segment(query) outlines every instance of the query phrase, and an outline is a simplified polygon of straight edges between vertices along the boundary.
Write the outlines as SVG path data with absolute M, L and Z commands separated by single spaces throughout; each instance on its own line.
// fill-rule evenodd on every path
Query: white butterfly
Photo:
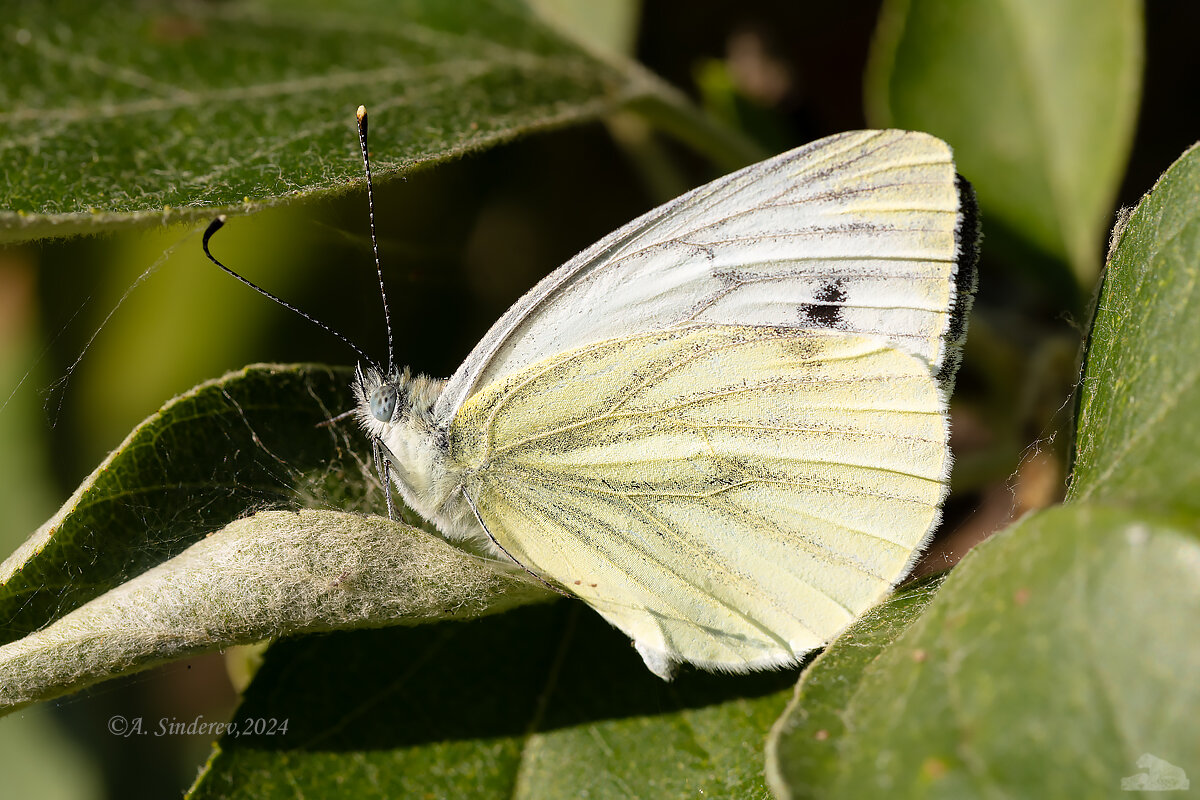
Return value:
M 947 407 L 974 287 L 977 222 L 970 185 L 956 177 L 950 147 L 925 133 L 863 130 L 826 138 L 716 180 L 636 219 L 551 273 L 503 315 L 449 380 L 359 369 L 357 414 L 406 502 L 453 540 L 475 539 L 555 586 L 579 597 L 631 637 L 650 670 L 666 679 L 681 661 L 716 670 L 741 671 L 790 664 L 828 641 L 884 596 L 905 576 L 937 526 L 950 468 Z

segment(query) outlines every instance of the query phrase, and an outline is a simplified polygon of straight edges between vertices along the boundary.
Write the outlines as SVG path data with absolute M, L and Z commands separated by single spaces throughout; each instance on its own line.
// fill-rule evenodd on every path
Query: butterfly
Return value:
M 629 637 L 650 671 L 668 680 L 680 663 L 733 672 L 784 666 L 822 646 L 883 598 L 909 572 L 938 525 L 951 465 L 947 411 L 976 282 L 978 217 L 970 184 L 956 174 L 950 146 L 925 133 L 878 129 L 833 135 L 720 178 L 639 217 L 596 243 L 538 283 L 497 321 L 452 376 L 443 381 L 398 369 L 359 368 L 355 385 L 358 418 L 402 499 L 452 540 L 469 540 L 583 601 Z

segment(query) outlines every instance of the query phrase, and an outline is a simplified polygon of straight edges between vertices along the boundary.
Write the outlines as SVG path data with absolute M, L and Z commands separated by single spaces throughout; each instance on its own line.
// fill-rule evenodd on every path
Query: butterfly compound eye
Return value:
M 389 384 L 385 384 L 378 387 L 372 392 L 369 402 L 370 411 L 374 418 L 382 422 L 390 422 L 397 404 L 398 392 L 396 386 Z

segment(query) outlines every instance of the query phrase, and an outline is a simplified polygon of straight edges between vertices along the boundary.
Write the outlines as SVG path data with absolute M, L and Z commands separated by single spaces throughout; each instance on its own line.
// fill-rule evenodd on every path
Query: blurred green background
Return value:
M 239 285 L 203 261 L 197 224 L 111 235 L 36 242 L 0 247 L 0 502 L 5 510 L 0 547 L 7 554 L 41 524 L 132 427 L 171 397 L 208 378 L 256 361 L 353 363 L 353 353 L 331 336 Z M 448 376 L 493 321 L 534 282 L 597 238 L 676 193 L 717 175 L 721 170 L 669 138 L 650 135 L 636 119 L 623 117 L 532 136 L 377 186 L 376 207 L 398 359 L 420 371 Z M 984 206 L 982 280 L 954 413 L 958 466 L 941 557 L 954 557 L 1021 508 L 1051 503 L 1062 490 L 1061 452 L 1078 347 L 1108 226 L 1077 234 L 1066 244 L 1016 234 L 1024 208 L 988 210 L 990 187 L 978 183 Z M 982 124 L 977 113 L 879 87 L 880 3 L 709 2 L 646 0 L 607 42 L 629 41 L 637 60 L 771 153 L 829 134 L 914 115 L 943 120 L 950 132 Z M 104 727 L 110 715 L 222 719 L 237 702 L 221 656 L 172 665 L 0 719 L 0 793 L 15 797 L 161 797 L 186 789 L 209 750 L 208 737 L 114 738 Z M 357 193 L 234 217 L 212 245 L 227 264 L 335 328 L 379 358 L 387 349 L 368 240 L 365 194 Z M 1200 136 L 1200 118 L 1191 87 L 1200 65 L 1191 37 L 1200 29 L 1200 5 L 1154 1 L 1145 6 L 1145 65 L 1132 149 L 1113 208 L 1133 205 L 1166 167 Z M 358 97 L 346 99 L 346 159 L 354 159 L 352 113 Z M 946 2 L 919 18 L 933 27 L 958 4 Z M 121 298 L 151 266 L 158 266 L 106 320 Z M 375 130 L 389 125 L 382 113 L 371 118 Z M 1024 451 L 1040 440 L 1037 458 Z

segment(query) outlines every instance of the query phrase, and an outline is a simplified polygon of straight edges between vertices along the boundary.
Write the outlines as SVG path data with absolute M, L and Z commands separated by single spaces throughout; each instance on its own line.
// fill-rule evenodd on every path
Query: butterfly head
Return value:
M 413 374 L 408 368 L 385 374 L 374 368 L 359 367 L 353 387 L 357 402 L 356 415 L 362 428 L 390 467 L 390 476 L 407 504 L 423 516 L 436 522 L 438 513 L 456 484 L 447 478 L 445 434 L 434 418 L 433 409 L 446 381 Z
M 370 394 L 368 400 L 368 407 L 372 417 L 379 422 L 390 423 L 394 414 L 400 395 L 400 386 L 393 382 L 382 382 Z
M 410 449 L 419 449 L 437 439 L 439 428 L 434 419 L 433 409 L 445 381 L 414 374 L 407 368 L 385 374 L 372 367 L 363 368 L 359 366 L 354 383 L 354 391 L 357 402 L 356 415 L 363 429 L 371 439 L 379 441 L 391 449 L 394 455 L 402 457 L 403 452 Z
M 433 427 L 433 405 L 440 393 L 444 381 L 432 379 L 422 375 L 414 375 L 410 369 L 394 370 L 386 374 L 375 368 L 359 366 L 354 383 L 354 390 L 357 402 L 357 417 L 368 434 L 374 437 L 382 436 L 396 426 L 412 423 L 420 427 Z

